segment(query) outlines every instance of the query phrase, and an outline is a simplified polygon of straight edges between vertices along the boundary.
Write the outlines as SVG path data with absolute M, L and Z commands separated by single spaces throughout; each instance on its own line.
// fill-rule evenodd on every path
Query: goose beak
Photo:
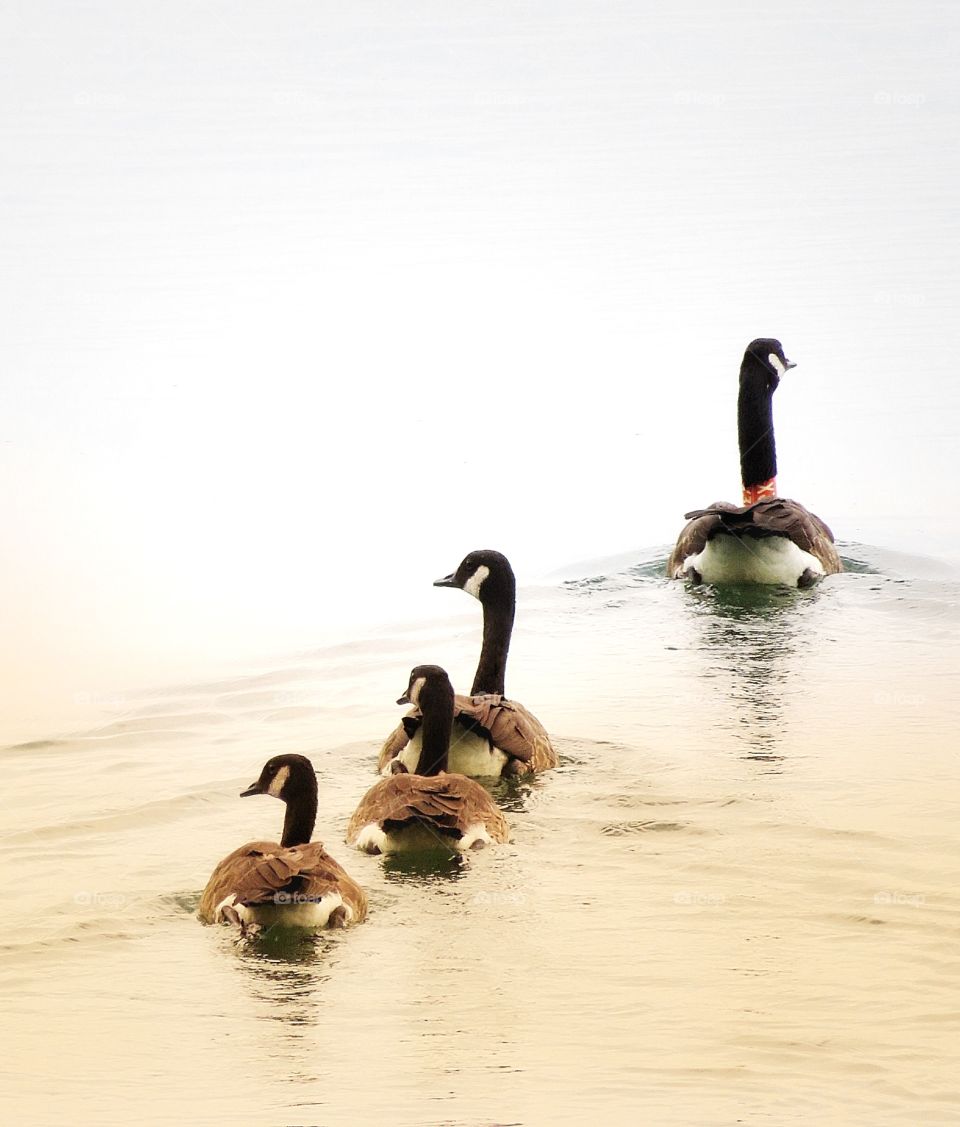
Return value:
M 451 573 L 450 575 L 434 581 L 433 585 L 437 587 L 455 587 L 459 585 L 456 582 L 456 573 Z
M 784 358 L 784 369 L 787 370 L 794 368 L 797 366 L 796 362 Z
M 408 690 L 402 696 L 397 699 L 396 703 L 399 705 L 406 705 L 411 703 Z
M 240 798 L 263 793 L 261 789 L 258 781 L 253 783 L 240 793 Z

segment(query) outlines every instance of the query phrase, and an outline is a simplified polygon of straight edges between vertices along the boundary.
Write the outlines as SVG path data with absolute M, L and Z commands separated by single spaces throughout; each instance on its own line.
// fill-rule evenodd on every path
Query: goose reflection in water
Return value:
M 336 961 L 339 937 L 317 932 L 279 928 L 267 929 L 254 937 L 232 941 L 242 968 L 248 972 L 251 986 L 261 982 L 274 982 L 290 973 L 290 988 L 294 989 L 301 980 L 303 989 L 329 979 L 329 973 L 317 974 L 320 968 L 332 969 Z
M 317 1085 L 323 1078 L 308 1067 L 323 1004 L 323 995 L 330 980 L 340 938 L 318 933 L 296 933 L 288 929 L 275 929 L 236 943 L 246 1009 L 257 1013 L 262 1020 L 275 1023 L 273 1057 L 283 1060 L 292 1082 Z
M 734 706 L 731 717 L 736 738 L 747 745 L 745 758 L 773 763 L 783 762 L 782 748 L 789 724 L 788 702 L 803 654 L 803 623 L 824 590 L 800 591 L 783 588 L 739 587 L 692 589 L 688 605 L 702 633 L 702 650 L 708 657 L 701 675 L 713 681 L 722 678 L 726 683 L 726 694 Z

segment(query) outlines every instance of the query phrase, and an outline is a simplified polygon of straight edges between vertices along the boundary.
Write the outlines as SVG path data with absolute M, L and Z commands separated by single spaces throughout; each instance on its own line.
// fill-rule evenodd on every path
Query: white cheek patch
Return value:
M 467 594 L 479 599 L 479 592 L 482 585 L 489 574 L 489 568 L 485 565 L 480 565 L 477 569 L 464 584 L 463 589 Z
M 778 376 L 782 377 L 786 373 L 787 369 L 778 356 L 774 353 L 770 353 L 768 359 L 771 364 L 777 372 Z
M 410 689 L 408 694 L 411 704 L 416 708 L 419 704 L 419 696 L 426 682 L 426 677 L 419 677 L 414 682 Z
M 289 778 L 290 770 L 289 766 L 283 766 L 277 773 L 271 782 L 269 787 L 267 793 L 273 797 L 280 798 L 284 786 Z

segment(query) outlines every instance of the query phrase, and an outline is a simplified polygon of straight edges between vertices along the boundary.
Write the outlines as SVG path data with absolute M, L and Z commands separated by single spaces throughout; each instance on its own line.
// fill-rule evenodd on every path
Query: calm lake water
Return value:
M 0 593 L 0 763 L 2 1122 L 22 1124 L 594 1124 L 954 1124 L 960 1121 L 960 959 L 957 954 L 960 547 L 955 516 L 960 400 L 952 332 L 960 302 L 956 5 L 692 0 L 680 6 L 628 0 L 215 3 L 32 0 L 0 6 L 0 309 Z M 341 841 L 414 663 L 442 663 L 459 689 L 470 684 L 480 639 L 479 606 L 429 585 L 477 546 L 506 552 L 522 584 L 507 690 L 543 720 L 563 757 L 558 771 L 496 792 L 512 820 L 512 843 L 441 871 L 419 872 L 348 852 Z M 776 393 L 779 487 L 830 521 L 851 567 L 810 593 L 690 591 L 661 577 L 684 510 L 737 495 L 736 376 L 748 340 L 777 335 L 797 365 Z M 364 926 L 292 946 L 249 945 L 194 918 L 211 867 L 238 843 L 280 832 L 280 804 L 237 796 L 274 752 L 309 754 L 321 779 L 317 835 L 371 894 Z
M 512 843 L 427 872 L 350 852 L 342 843 L 346 819 L 373 776 L 375 750 L 400 711 L 392 704 L 416 661 L 443 662 L 459 685 L 469 680 L 481 636 L 477 604 L 436 591 L 437 617 L 212 681 L 169 686 L 109 709 L 97 729 L 3 749 L 3 965 L 0 1004 L 6 1029 L 4 1119 L 9 1122 L 140 1123 L 441 1124 L 830 1122 L 884 1124 L 957 1122 L 960 970 L 956 952 L 960 703 L 956 692 L 960 577 L 945 565 L 845 544 L 849 571 L 808 592 L 698 592 L 661 578 L 665 550 L 575 566 L 541 586 L 521 588 L 508 691 L 534 709 L 556 738 L 563 766 L 532 781 L 495 789 L 512 822 Z M 193 914 L 211 866 L 239 842 L 279 832 L 280 804 L 236 797 L 278 750 L 309 754 L 321 780 L 318 836 L 370 892 L 369 922 L 347 932 L 288 944 L 240 943 L 230 929 L 202 928 Z

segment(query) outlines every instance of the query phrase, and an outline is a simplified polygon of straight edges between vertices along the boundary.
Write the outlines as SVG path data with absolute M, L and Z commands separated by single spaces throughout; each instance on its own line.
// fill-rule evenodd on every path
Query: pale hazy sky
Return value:
M 336 639 L 348 625 L 421 614 L 433 579 L 481 544 L 505 549 L 528 581 L 575 560 L 668 543 L 690 507 L 738 495 L 734 400 L 740 355 L 752 336 L 778 335 L 797 364 L 775 399 L 782 490 L 822 514 L 841 538 L 956 559 L 960 540 L 942 518 L 957 508 L 955 457 L 960 418 L 952 328 L 958 303 L 958 7 L 936 3 L 405 3 L 114 3 L 6 3 L 0 11 L 0 139 L 2 143 L 0 505 L 5 622 L 0 670 L 8 726 L 52 724 L 78 694 L 188 674 L 216 662 Z

